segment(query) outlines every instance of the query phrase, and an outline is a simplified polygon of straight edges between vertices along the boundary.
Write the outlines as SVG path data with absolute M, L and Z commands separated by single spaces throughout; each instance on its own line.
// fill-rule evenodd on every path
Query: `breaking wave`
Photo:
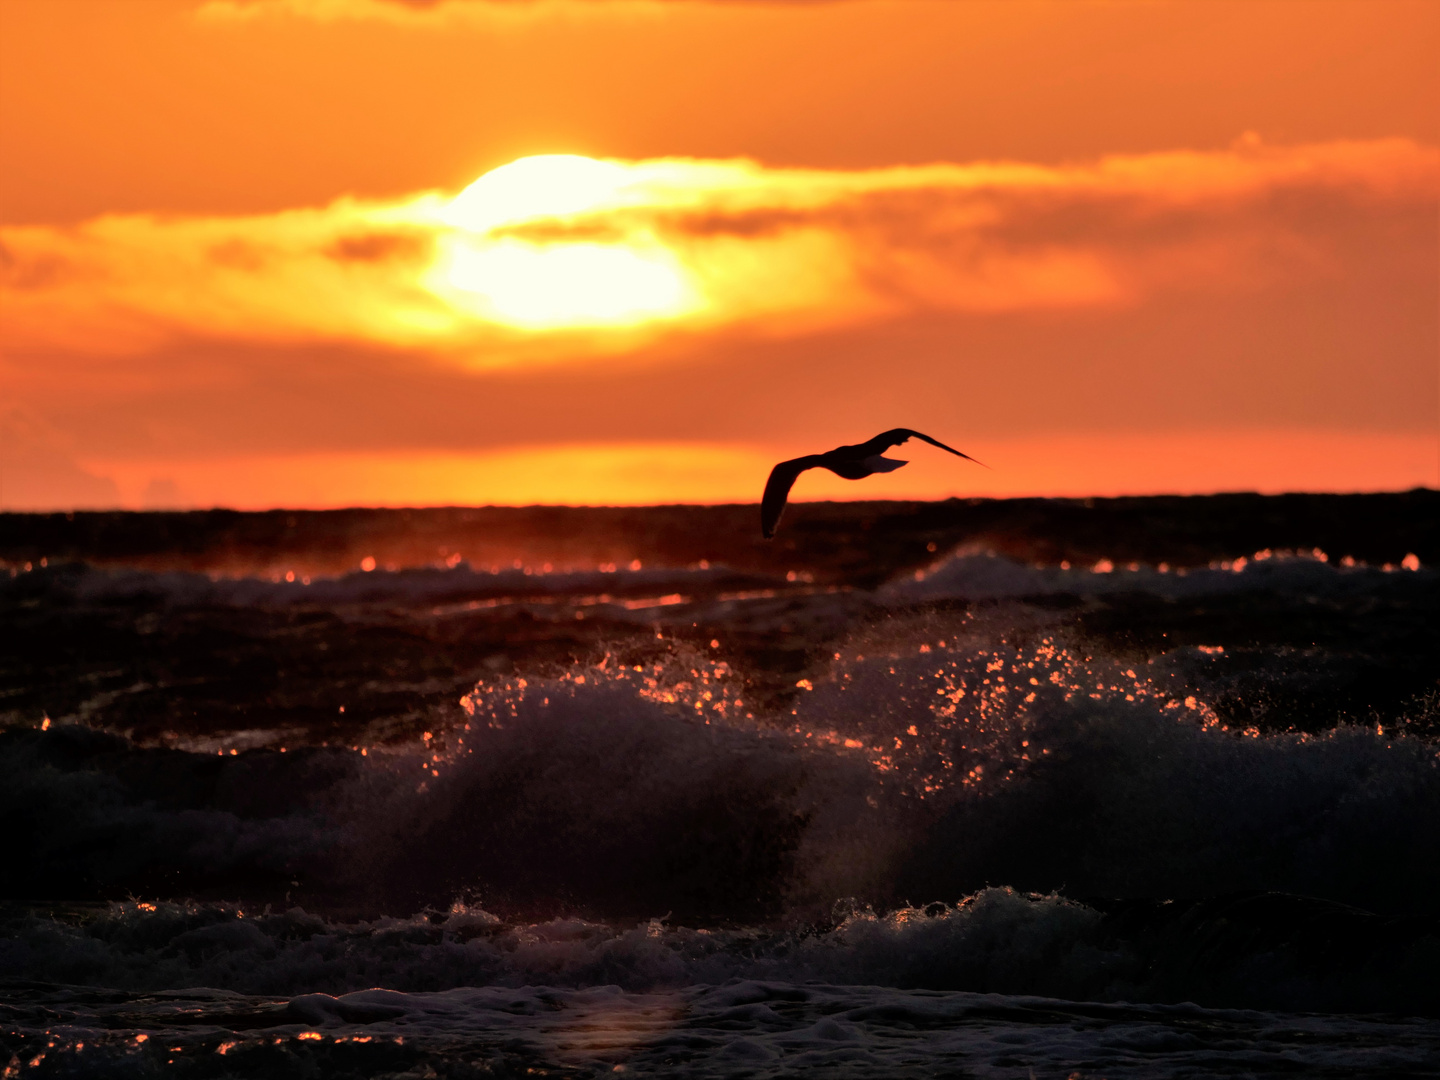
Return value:
M 667 913 L 698 924 L 819 917 L 837 896 L 885 907 L 962 897 L 992 884 L 1075 897 L 1194 897 L 1261 889 L 1306 894 L 1391 915 L 1435 914 L 1440 874 L 1430 854 L 1440 846 L 1440 775 L 1435 744 L 1396 728 L 1341 726 L 1318 734 L 1231 729 L 1204 703 L 1171 659 L 1134 666 L 1073 651 L 1047 636 L 1031 642 L 994 640 L 966 618 L 896 619 L 838 651 L 825 674 L 802 680 L 780 709 L 759 709 L 729 665 L 677 647 L 663 662 L 625 665 L 613 660 L 555 675 L 489 679 L 465 697 L 466 715 L 409 746 L 256 750 L 233 756 L 136 745 L 122 736 L 70 724 L 0 735 L 0 822 L 21 844 L 9 861 L 9 896 L 144 894 L 247 897 L 357 914 L 447 906 L 457 897 L 474 898 L 506 917 L 646 918 Z

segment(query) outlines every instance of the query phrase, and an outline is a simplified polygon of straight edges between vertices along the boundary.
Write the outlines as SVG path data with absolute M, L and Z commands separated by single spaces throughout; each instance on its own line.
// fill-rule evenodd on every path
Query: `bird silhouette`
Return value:
M 924 434 L 910 429 L 897 428 L 885 432 L 863 443 L 838 447 L 825 453 L 809 455 L 781 462 L 774 466 L 765 486 L 761 507 L 762 532 L 766 539 L 772 539 L 786 504 L 789 493 L 799 475 L 811 468 L 824 468 L 845 479 L 857 480 L 878 472 L 892 472 L 909 462 L 882 456 L 885 450 L 916 438 L 978 464 L 983 463 Z

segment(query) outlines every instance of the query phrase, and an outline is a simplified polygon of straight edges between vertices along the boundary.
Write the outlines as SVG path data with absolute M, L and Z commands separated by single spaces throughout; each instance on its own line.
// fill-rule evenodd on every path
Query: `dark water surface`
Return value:
M 987 1076 L 1440 1075 L 1440 494 L 814 504 L 792 506 L 775 543 L 760 541 L 754 506 L 0 516 L 0 1066 L 10 1075 L 382 1076 L 643 1075 Z

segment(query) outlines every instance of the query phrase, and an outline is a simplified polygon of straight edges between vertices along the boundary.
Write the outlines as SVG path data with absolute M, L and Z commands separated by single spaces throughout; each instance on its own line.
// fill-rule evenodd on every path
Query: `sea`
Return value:
M 0 1073 L 4 1079 L 189 1077 L 328 1078 L 863 1077 L 867 1078 L 1440 1077 L 1440 492 L 793 504 L 773 542 L 761 539 L 756 506 L 0 514 Z

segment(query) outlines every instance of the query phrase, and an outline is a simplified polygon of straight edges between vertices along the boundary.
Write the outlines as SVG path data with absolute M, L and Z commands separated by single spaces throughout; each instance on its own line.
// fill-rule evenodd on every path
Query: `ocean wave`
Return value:
M 1118 566 L 1106 558 L 1088 566 L 1029 565 L 995 553 L 962 549 L 925 568 L 901 576 L 881 587 L 877 594 L 888 603 L 914 603 L 944 600 L 995 600 L 1057 595 L 1096 597 L 1134 593 L 1174 599 L 1264 591 L 1323 596 L 1351 596 L 1368 593 L 1396 579 L 1400 584 L 1434 586 L 1437 574 L 1410 555 L 1403 564 L 1374 567 L 1348 560 L 1348 565 L 1333 563 L 1322 553 L 1275 553 L 1265 551 L 1200 567 L 1172 569 L 1167 565 L 1134 562 Z
M 628 992 L 618 987 L 469 987 L 436 992 L 405 992 L 376 988 L 339 995 L 303 994 L 282 1000 L 202 988 L 143 995 L 61 986 L 28 987 L 11 995 L 11 1025 L 0 1039 L 11 1070 L 39 1078 L 82 1076 L 141 1078 L 177 1074 L 236 1077 L 343 1076 L 433 1077 L 440 1080 L 543 1075 L 577 1080 L 615 1074 L 673 1077 L 883 1076 L 906 1080 L 943 1075 L 1014 1077 L 1100 1075 L 1118 1080 L 1148 1080 L 1183 1075 L 1426 1076 L 1440 1057 L 1440 1023 L 1404 1016 L 1295 1014 L 1177 1004 L 1081 1003 L 1037 996 L 901 990 L 872 986 L 735 980 L 672 991 Z
M 518 603 L 564 603 L 574 606 L 612 605 L 634 611 L 657 605 L 645 603 L 670 595 L 712 597 L 730 591 L 785 587 L 784 579 L 738 573 L 723 567 L 613 567 L 584 571 L 513 567 L 477 569 L 464 562 L 449 567 L 381 568 L 332 576 L 220 576 L 190 572 L 91 567 L 80 562 L 27 571 L 22 577 L 38 582 L 30 588 L 46 587 L 90 603 L 150 597 L 174 606 L 222 605 L 240 608 L 307 607 L 342 609 L 350 606 L 385 604 L 417 609 L 468 610 Z
M 484 603 L 564 603 L 574 607 L 607 604 L 638 611 L 661 606 L 661 597 L 678 597 L 677 602 L 730 602 L 822 594 L 854 586 L 814 585 L 812 573 L 773 575 L 708 563 L 685 566 L 609 565 L 596 571 L 527 566 L 475 568 L 463 561 L 446 566 L 376 568 L 330 576 L 285 574 L 223 576 L 184 571 L 93 567 L 79 562 L 9 571 L 6 589 L 46 589 L 91 602 L 150 596 L 178 606 L 288 607 L 299 606 L 334 608 L 372 604 L 460 611 L 469 600 Z M 1396 582 L 1434 588 L 1436 572 L 1409 555 L 1403 564 L 1334 563 L 1322 554 L 1265 551 L 1190 568 L 1138 562 L 1116 564 L 1106 558 L 1087 566 L 1028 564 L 994 552 L 962 546 L 926 567 L 902 573 L 866 592 L 882 605 L 906 605 L 943 600 L 978 601 L 1060 595 L 1087 597 L 1144 594 L 1170 599 L 1264 591 L 1343 597 L 1363 594 Z
M 668 912 L 697 925 L 818 918 L 836 897 L 855 896 L 882 909 L 970 894 L 989 884 L 1086 897 L 1194 897 L 1250 890 L 1303 893 L 1392 915 L 1435 913 L 1440 889 L 1440 750 L 1403 730 L 1344 725 L 1319 734 L 1231 729 L 1164 664 L 1132 666 L 1070 650 L 1046 637 L 1028 644 L 991 640 L 962 618 L 939 639 L 929 619 L 860 637 L 775 712 L 754 705 L 745 682 L 723 662 L 677 648 L 664 662 L 572 668 L 557 676 L 488 679 L 465 698 L 468 712 L 403 746 L 207 754 L 144 746 L 75 724 L 0 735 L 0 824 L 20 845 L 5 867 L 9 897 L 153 895 L 302 903 L 329 912 L 409 911 L 474 897 L 509 919 L 561 914 L 638 919 Z
M 1434 920 L 1385 919 L 1339 905 L 1280 894 L 1246 894 L 1190 903 L 1113 905 L 1109 911 L 1067 899 L 992 888 L 951 904 L 899 909 L 883 916 L 861 909 L 822 929 L 692 928 L 654 920 L 629 925 L 570 918 L 515 924 L 457 902 L 449 911 L 357 922 L 327 919 L 296 908 L 276 913 L 219 905 L 120 902 L 90 913 L 12 912 L 0 950 L 0 971 L 7 977 L 143 992 L 190 986 L 264 995 L 345 994 L 380 985 L 410 994 L 465 986 L 619 987 L 631 993 L 651 993 L 743 979 L 1044 996 L 1087 1001 L 1193 1002 L 1218 1007 L 1440 1015 L 1440 998 L 1430 976 L 1440 958 L 1440 925 Z M 343 1008 L 313 999 L 295 1012 L 310 1025 L 344 1018 Z

